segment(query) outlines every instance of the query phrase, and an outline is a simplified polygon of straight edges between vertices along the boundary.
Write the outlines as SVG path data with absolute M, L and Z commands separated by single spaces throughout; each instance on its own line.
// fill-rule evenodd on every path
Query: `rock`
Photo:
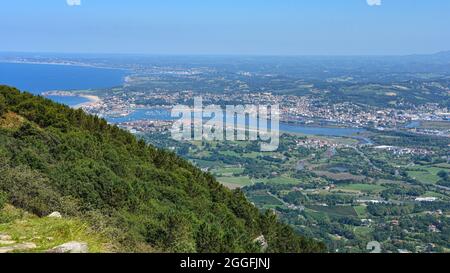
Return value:
M 50 250 L 47 251 L 47 253 L 88 253 L 88 247 L 87 243 L 81 242 L 69 242 L 62 245 L 55 247 Z
M 4 253 L 17 252 L 29 250 L 37 248 L 36 244 L 32 243 L 21 243 L 23 244 L 18 244 L 10 246 L 4 247 L 0 247 L 0 253 Z
M 12 240 L 12 237 L 10 235 L 6 234 L 0 234 L 0 245 L 12 245 L 16 243 L 16 241 Z
M 268 246 L 268 245 L 267 241 L 263 235 L 262 235 L 258 237 L 254 240 L 254 243 L 258 243 L 261 247 L 261 251 L 265 252 L 267 250 Z
M 54 218 L 61 219 L 62 217 L 61 213 L 57 212 L 54 212 L 49 215 L 47 216 L 50 218 Z
M 0 234 L 0 240 L 5 241 L 11 240 L 12 238 L 10 235 L 6 234 Z
M 0 240 L 0 245 L 11 245 L 16 243 L 16 241 L 10 240 Z

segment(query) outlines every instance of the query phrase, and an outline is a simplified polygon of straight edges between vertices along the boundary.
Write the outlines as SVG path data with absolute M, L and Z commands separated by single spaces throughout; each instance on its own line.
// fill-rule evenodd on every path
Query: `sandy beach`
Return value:
M 101 100 L 98 96 L 92 95 L 80 95 L 78 96 L 89 100 L 88 102 L 82 103 L 74 106 L 73 108 L 78 109 L 83 107 L 90 106 L 97 103 L 101 101 Z

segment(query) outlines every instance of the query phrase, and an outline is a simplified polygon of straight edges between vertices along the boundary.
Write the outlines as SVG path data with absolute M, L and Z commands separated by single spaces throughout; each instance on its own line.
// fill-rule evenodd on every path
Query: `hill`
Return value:
M 260 213 L 245 197 L 241 191 L 230 191 L 217 182 L 210 174 L 204 173 L 186 161 L 169 152 L 152 147 L 125 131 L 110 125 L 104 120 L 36 96 L 5 86 L 0 86 L 0 197 L 7 203 L 41 217 L 56 211 L 62 212 L 64 218 L 79 219 L 89 226 L 89 230 L 105 235 L 117 251 L 142 252 L 260 252 L 262 247 L 254 240 L 263 235 L 268 244 L 267 252 L 325 252 L 323 244 L 299 236 L 288 226 L 279 222 L 273 212 Z M 9 220 L 0 217 L 0 222 Z

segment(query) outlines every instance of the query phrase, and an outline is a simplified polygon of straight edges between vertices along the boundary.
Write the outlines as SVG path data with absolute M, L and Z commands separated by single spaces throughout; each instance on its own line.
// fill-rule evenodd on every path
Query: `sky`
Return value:
M 446 0 L 1 0 L 0 5 L 0 51 L 31 52 L 90 53 L 166 54 L 172 55 L 195 54 L 210 55 L 221 54 L 266 55 L 385 55 L 433 53 L 450 49 L 450 1 Z

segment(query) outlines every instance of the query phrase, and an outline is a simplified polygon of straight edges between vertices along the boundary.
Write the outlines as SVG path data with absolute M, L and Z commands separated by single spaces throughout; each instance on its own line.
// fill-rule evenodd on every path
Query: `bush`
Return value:
M 0 116 L 2 116 L 6 111 L 6 104 L 5 99 L 1 94 L 0 97 Z
M 38 173 L 26 167 L 18 167 L 9 169 L 0 173 L 1 176 L 0 181 L 0 191 L 7 192 L 8 194 L 8 201 L 16 207 L 21 208 L 40 216 L 44 216 L 54 211 L 59 209 L 59 201 L 61 196 L 48 185 L 49 181 L 44 177 Z
M 8 200 L 8 196 L 6 192 L 0 191 L 0 210 L 3 209 Z

